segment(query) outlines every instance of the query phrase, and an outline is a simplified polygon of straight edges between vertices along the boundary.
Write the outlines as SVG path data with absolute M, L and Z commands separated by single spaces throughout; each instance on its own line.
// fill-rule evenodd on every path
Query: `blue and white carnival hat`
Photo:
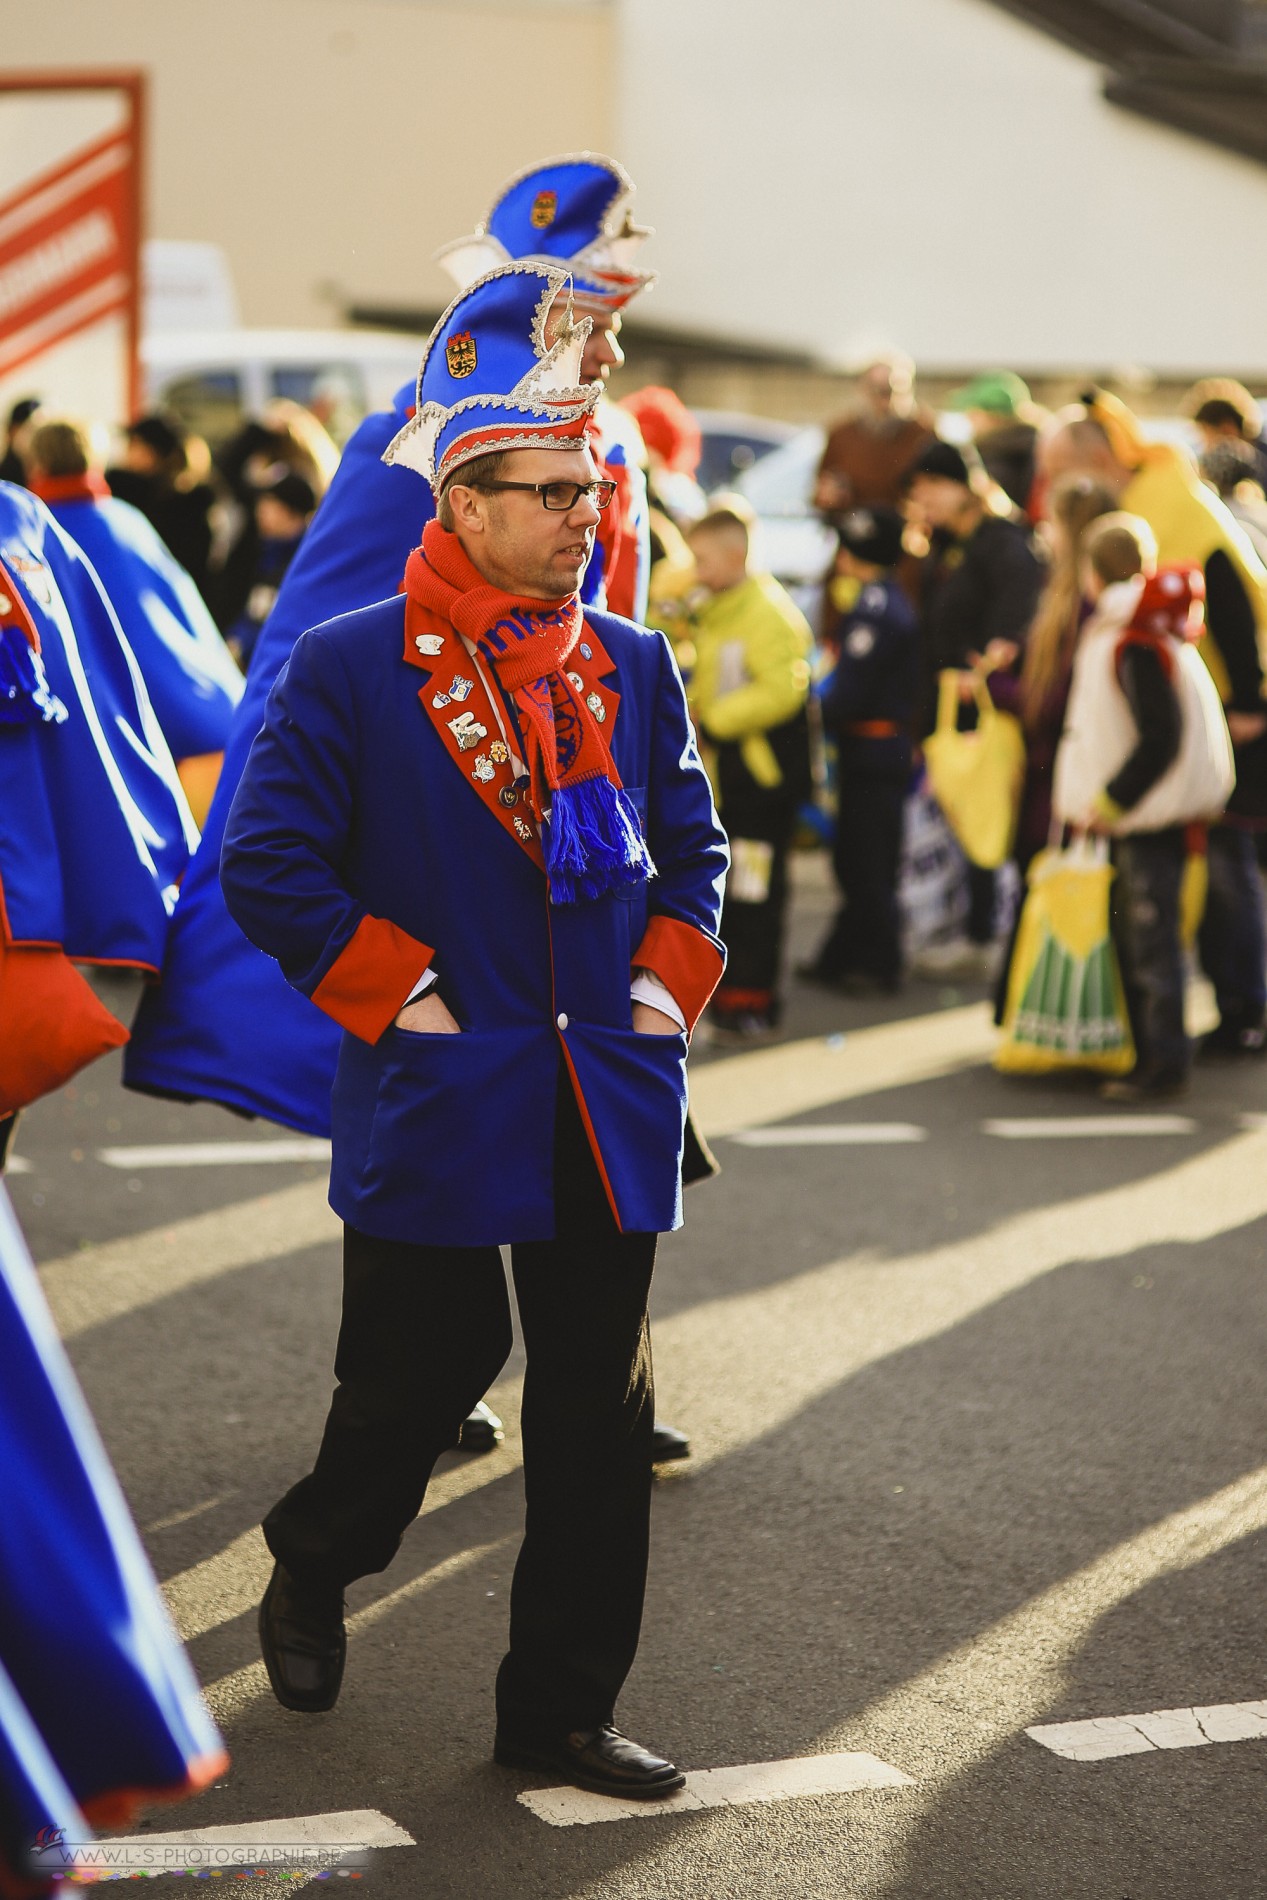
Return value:
M 652 282 L 656 273 L 634 269 L 634 257 L 652 230 L 634 223 L 628 206 L 634 191 L 633 181 L 617 162 L 600 154 L 586 152 L 558 157 L 515 176 L 504 186 L 485 221 L 474 234 L 445 246 L 436 254 L 437 260 L 459 285 L 466 286 L 490 270 L 513 260 L 548 263 L 568 269 L 572 276 L 577 307 L 616 313 Z
M 575 317 L 567 272 L 539 263 L 514 263 L 479 278 L 450 304 L 427 341 L 418 376 L 416 413 L 388 445 L 382 460 L 406 465 L 425 477 L 437 494 L 461 463 L 483 454 L 523 448 L 554 448 L 585 441 L 587 422 L 599 398 L 600 386 L 580 381 L 581 354 L 592 325 L 589 317 Z

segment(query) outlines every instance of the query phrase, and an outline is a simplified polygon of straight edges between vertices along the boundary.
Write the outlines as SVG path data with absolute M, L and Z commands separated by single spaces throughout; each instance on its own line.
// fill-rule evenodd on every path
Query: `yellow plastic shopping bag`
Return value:
M 1001 1043 L 993 1063 L 1002 1072 L 1038 1074 L 1066 1068 L 1082 1068 L 1123 1075 L 1134 1067 L 1136 1057 L 1116 953 L 1109 931 L 1110 888 L 1114 876 L 1105 841 L 1083 839 L 1064 850 L 1041 853 L 1032 863 L 1009 977 Z
M 997 869 L 1009 858 L 1014 840 L 1025 762 L 1025 746 L 1019 720 L 993 706 L 983 676 L 974 675 L 979 724 L 974 731 L 957 730 L 959 673 L 948 669 L 940 674 L 937 726 L 923 743 L 929 782 L 948 823 L 970 862 L 984 869 Z

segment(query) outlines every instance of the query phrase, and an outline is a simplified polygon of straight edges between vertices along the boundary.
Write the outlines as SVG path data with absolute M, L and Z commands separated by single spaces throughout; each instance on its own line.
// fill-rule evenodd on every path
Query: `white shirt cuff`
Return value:
M 406 1007 L 423 996 L 438 980 L 437 974 L 434 969 L 428 968 L 416 984 L 402 1006 Z
M 645 968 L 638 968 L 631 983 L 631 1000 L 644 1002 L 674 1020 L 685 1034 L 687 1027 L 685 1017 L 671 991 L 655 973 Z

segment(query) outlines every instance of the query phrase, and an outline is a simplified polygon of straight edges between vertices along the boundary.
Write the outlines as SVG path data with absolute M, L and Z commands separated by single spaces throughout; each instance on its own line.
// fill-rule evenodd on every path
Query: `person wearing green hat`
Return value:
M 1033 403 L 1028 385 L 1013 371 L 997 370 L 983 373 L 948 396 L 947 407 L 965 414 L 971 426 L 973 443 L 989 476 L 1003 489 L 1015 506 L 1030 516 L 1036 471 L 1036 447 L 1044 412 Z

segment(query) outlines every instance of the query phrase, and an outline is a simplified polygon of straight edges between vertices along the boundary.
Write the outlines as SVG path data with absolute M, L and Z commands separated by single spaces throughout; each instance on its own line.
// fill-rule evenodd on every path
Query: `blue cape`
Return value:
M 176 761 L 224 751 L 233 714 L 243 692 L 243 680 L 192 580 L 167 549 L 150 523 L 139 511 L 123 501 L 111 498 L 51 501 L 49 511 L 93 563 L 135 656 L 160 726 Z
M 126 1504 L 59 1339 L 6 1192 L 0 1187 L 0 1459 L 5 1475 L 5 1509 L 0 1515 L 0 1859 L 20 1869 L 41 1830 L 66 1830 L 67 1839 L 91 1840 L 83 1810 L 112 1822 L 129 1818 L 146 1802 L 201 1788 L 227 1765 L 223 1745 L 200 1696 L 192 1669 L 174 1633 Z
M 70 958 L 160 968 L 175 896 L 198 836 L 133 655 L 91 564 L 42 504 L 25 490 L 0 482 L 0 554 L 19 612 L 38 634 L 46 693 L 42 706 L 15 684 L 0 725 L 0 883 L 12 941 L 59 946 Z M 2 635 L 10 668 L 29 669 L 30 647 L 12 624 Z

